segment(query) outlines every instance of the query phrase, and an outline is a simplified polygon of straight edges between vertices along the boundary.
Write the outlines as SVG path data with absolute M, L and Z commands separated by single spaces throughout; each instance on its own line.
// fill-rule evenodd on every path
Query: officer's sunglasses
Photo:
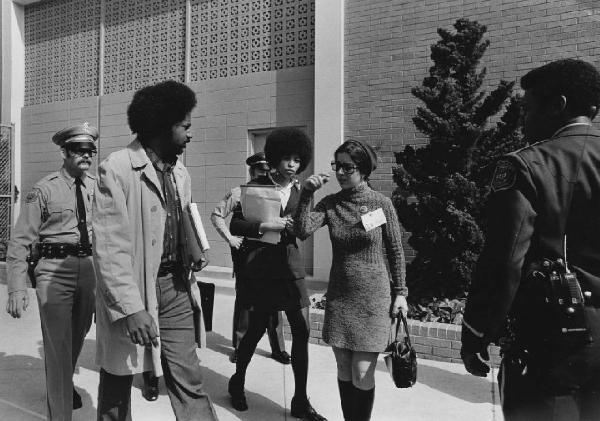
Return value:
M 91 157 L 95 156 L 97 154 L 97 150 L 96 149 L 86 148 L 69 148 L 68 151 L 73 154 L 78 156 L 81 157 L 87 154 Z
M 356 165 L 354 165 L 347 163 L 342 163 L 334 161 L 331 161 L 331 167 L 333 171 L 337 172 L 341 169 L 345 174 L 350 175 L 354 173 L 358 168 Z

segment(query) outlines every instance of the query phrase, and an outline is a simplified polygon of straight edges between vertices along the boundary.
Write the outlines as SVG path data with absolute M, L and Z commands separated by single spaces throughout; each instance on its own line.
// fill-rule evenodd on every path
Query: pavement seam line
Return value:
M 492 365 L 491 370 L 492 380 L 491 384 L 492 410 L 492 421 L 496 421 L 497 417 L 496 416 L 496 398 L 494 378 L 495 374 L 495 369 Z
M 283 364 L 281 368 L 282 369 L 283 375 L 283 389 L 284 417 L 284 421 L 287 421 L 287 403 L 286 398 L 287 394 L 286 383 L 286 368 Z
M 46 417 L 36 412 L 29 410 L 18 405 L 0 398 L 0 402 L 17 409 L 19 410 L 42 420 L 46 420 Z

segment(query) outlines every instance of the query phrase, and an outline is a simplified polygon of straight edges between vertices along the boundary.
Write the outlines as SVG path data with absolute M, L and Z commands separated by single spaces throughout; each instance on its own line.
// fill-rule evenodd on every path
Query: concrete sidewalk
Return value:
M 423 420 L 502 421 L 496 382 L 492 382 L 492 374 L 486 379 L 476 378 L 467 374 L 461 365 L 419 359 L 418 383 L 412 389 L 395 389 L 381 357 L 376 372 L 376 395 L 372 421 Z M 234 300 L 233 281 L 205 279 L 217 283 L 213 332 L 207 334 L 208 347 L 200 352 L 205 377 L 206 389 L 212 398 L 221 421 L 238 420 L 263 421 L 292 419 L 288 411 L 293 391 L 293 377 L 291 366 L 284 366 L 269 358 L 270 351 L 266 335 L 259 345 L 248 371 L 246 389 L 250 410 L 239 413 L 230 407 L 226 384 L 234 371 L 234 365 L 227 360 L 231 349 L 231 320 Z M 6 286 L 0 285 L 0 421 L 44 420 L 45 406 L 44 366 L 42 356 L 42 340 L 35 292 L 30 289 L 31 304 L 23 319 L 12 319 L 4 310 L 6 299 Z M 331 421 L 342 420 L 337 388 L 335 360 L 329 347 L 310 344 L 309 396 L 314 407 Z M 86 340 L 74 379 L 76 387 L 82 396 L 84 407 L 74 412 L 74 420 L 94 421 L 96 413 L 98 378 L 98 367 L 94 364 L 95 332 L 93 327 Z M 132 394 L 132 420 L 165 421 L 174 419 L 165 387 L 161 379 L 161 394 L 156 402 L 146 402 L 141 395 L 140 386 L 141 378 L 136 377 Z M 286 346 L 289 353 L 291 345 L 288 341 Z

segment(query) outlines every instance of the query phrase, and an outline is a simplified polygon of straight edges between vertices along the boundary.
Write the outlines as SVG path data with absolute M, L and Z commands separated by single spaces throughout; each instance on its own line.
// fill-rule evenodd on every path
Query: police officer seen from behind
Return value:
M 61 149 L 63 160 L 62 168 L 39 181 L 27 195 L 8 246 L 7 263 L 9 295 L 6 312 L 19 319 L 29 304 L 26 283 L 29 247 L 37 241 L 40 258 L 34 273 L 37 281 L 36 289 L 43 337 L 47 396 L 47 415 L 49 420 L 72 420 L 72 410 L 82 407 L 81 398 L 73 387 L 73 372 L 86 335 L 90 328 L 95 305 L 95 279 L 91 253 L 91 202 L 95 184 L 94 177 L 87 174 L 96 151 L 97 129 L 86 123 L 58 131 L 52 139 Z
M 477 355 L 487 359 L 487 346 L 501 336 L 503 358 L 498 377 L 505 420 L 600 420 L 600 132 L 591 125 L 600 105 L 600 75 L 594 66 L 581 60 L 566 59 L 555 61 L 531 71 L 522 78 L 521 85 L 524 90 L 524 133 L 531 146 L 507 155 L 498 162 L 491 185 L 486 243 L 475 272 L 467 302 L 463 326 L 461 355 L 466 369 L 473 375 L 485 377 L 490 369 Z

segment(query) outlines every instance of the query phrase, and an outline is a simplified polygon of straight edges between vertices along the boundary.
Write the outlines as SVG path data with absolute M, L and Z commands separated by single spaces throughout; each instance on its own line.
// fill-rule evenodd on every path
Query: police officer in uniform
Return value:
M 47 398 L 47 415 L 49 420 L 71 420 L 72 410 L 82 407 L 81 399 L 73 387 L 73 372 L 86 335 L 90 328 L 95 306 L 95 278 L 91 254 L 91 203 L 95 182 L 94 177 L 88 174 L 96 149 L 95 143 L 98 137 L 98 129 L 86 123 L 58 131 L 51 140 L 60 147 L 63 160 L 62 168 L 39 181 L 27 195 L 9 243 L 7 253 L 8 293 L 7 312 L 18 319 L 29 304 L 26 282 L 28 264 L 26 260 L 31 245 L 37 242 L 40 259 L 35 270 L 36 286 L 44 345 Z
M 231 234 L 225 223 L 227 216 L 232 213 L 240 202 L 241 194 L 241 187 L 235 187 L 228 192 L 211 214 L 211 222 L 221 237 L 230 245 L 234 264 L 234 274 L 235 272 L 235 262 L 242 257 L 243 251 L 242 245 L 243 237 L 235 236 Z M 272 352 L 270 357 L 283 364 L 291 364 L 291 357 L 285 350 L 285 343 L 283 338 L 282 317 L 281 312 L 274 312 L 267 327 L 267 332 Z M 249 313 L 241 304 L 240 300 L 236 298 L 234 307 L 232 343 L 234 350 L 230 357 L 231 362 L 236 363 L 238 346 L 248 327 Z M 249 173 L 251 180 L 267 175 L 270 169 L 263 151 L 253 154 L 245 160 L 249 168 Z M 243 287 L 238 276 L 236 274 L 236 291 Z
M 507 155 L 499 161 L 491 185 L 486 242 L 475 272 L 467 302 L 462 331 L 462 358 L 467 371 L 476 376 L 486 376 L 490 368 L 484 362 L 488 357 L 488 343 L 498 340 L 507 316 L 513 321 L 498 376 L 505 420 L 600 420 L 600 132 L 591 124 L 600 106 L 600 74 L 594 66 L 581 60 L 565 59 L 552 62 L 528 72 L 521 80 L 524 95 L 524 133 L 531 146 Z M 564 330 L 562 323 L 570 317 L 574 307 L 563 301 L 545 301 L 548 277 L 542 276 L 546 283 L 536 282 L 543 260 L 555 261 L 559 259 L 577 276 L 583 297 L 581 329 Z M 568 336 L 573 332 L 587 329 L 586 335 Z

